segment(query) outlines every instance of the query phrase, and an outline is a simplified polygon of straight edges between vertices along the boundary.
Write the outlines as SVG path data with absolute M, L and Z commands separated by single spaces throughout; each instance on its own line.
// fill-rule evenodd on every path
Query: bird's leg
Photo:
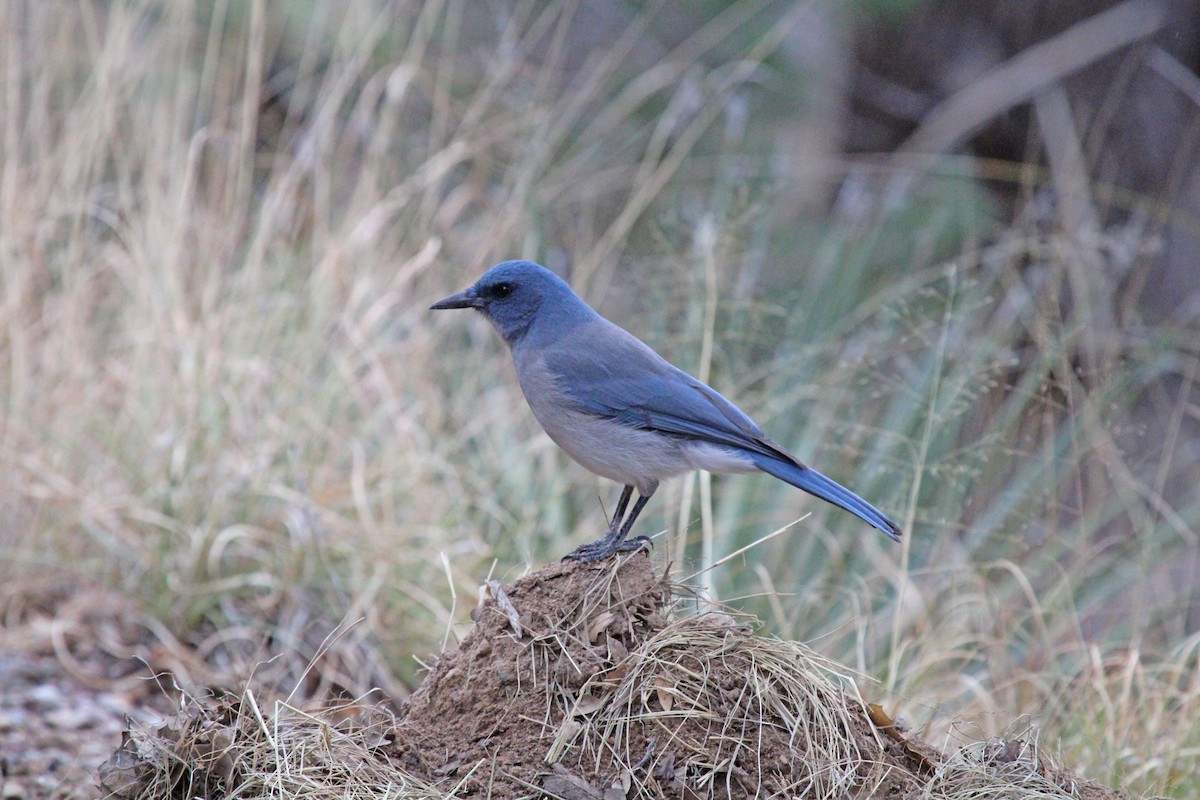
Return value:
M 635 521 L 654 492 L 639 496 L 628 516 L 625 520 L 616 538 L 615 548 L 623 553 L 639 549 L 644 546 L 649 547 L 651 543 L 649 538 L 645 536 L 639 536 L 631 539 L 627 537 Z
M 609 526 L 609 533 L 614 535 L 620 530 L 621 524 L 633 490 L 633 486 L 629 485 L 625 485 L 619 499 Z
M 650 545 L 649 539 L 643 536 L 627 539 L 628 534 L 634 522 L 654 492 L 640 495 L 626 519 L 624 513 L 633 490 L 632 485 L 626 485 L 618 502 L 617 508 L 606 534 L 599 539 L 579 547 L 563 558 L 589 563 L 606 559 L 619 552 L 629 552 Z

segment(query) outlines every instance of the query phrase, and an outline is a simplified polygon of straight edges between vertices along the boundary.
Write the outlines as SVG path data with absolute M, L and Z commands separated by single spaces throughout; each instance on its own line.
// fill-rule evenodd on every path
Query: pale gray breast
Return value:
M 579 411 L 555 380 L 542 359 L 514 352 L 519 381 L 526 399 L 538 422 L 550 437 L 577 462 L 594 473 L 618 482 L 635 486 L 643 494 L 652 492 L 659 481 L 690 470 L 697 466 L 688 447 L 680 439 L 652 431 L 639 429 Z

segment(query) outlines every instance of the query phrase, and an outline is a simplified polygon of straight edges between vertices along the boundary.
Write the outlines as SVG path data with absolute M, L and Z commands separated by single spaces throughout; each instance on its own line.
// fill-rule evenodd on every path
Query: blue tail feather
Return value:
M 902 535 L 901 529 L 886 516 L 872 505 L 848 489 L 809 467 L 756 453 L 748 453 L 749 457 L 759 469 L 775 477 L 856 515 L 894 540 L 899 541 Z

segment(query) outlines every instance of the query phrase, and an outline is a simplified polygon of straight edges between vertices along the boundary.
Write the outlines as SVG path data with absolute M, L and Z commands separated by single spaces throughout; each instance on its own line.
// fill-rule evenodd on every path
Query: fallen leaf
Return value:
M 554 765 L 555 774 L 544 776 L 542 782 L 542 787 L 547 794 L 562 800 L 608 800 L 608 792 L 602 792 L 596 787 L 588 783 L 581 778 L 569 773 L 559 764 Z
M 604 674 L 604 679 L 611 681 L 619 681 L 627 675 L 629 670 L 629 665 L 627 662 L 623 662 L 618 664 Z
M 674 699 L 674 686 L 665 675 L 658 675 L 654 681 L 654 686 L 655 694 L 663 711 L 668 712 L 672 710 Z
M 594 696 L 589 693 L 581 695 L 574 706 L 573 713 L 576 716 L 585 716 L 594 713 L 604 707 L 607 701 L 602 698 Z
M 560 731 L 559 735 L 568 742 L 573 740 L 583 728 L 583 724 L 575 719 L 565 719 L 560 727 Z
M 596 643 L 599 637 L 616 618 L 616 617 L 611 611 L 605 610 L 589 620 L 587 631 L 590 643 Z

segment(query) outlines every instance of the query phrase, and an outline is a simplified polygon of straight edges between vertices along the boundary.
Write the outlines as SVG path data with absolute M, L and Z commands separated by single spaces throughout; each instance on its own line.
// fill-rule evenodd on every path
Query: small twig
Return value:
M 647 749 L 643 757 L 630 770 L 634 772 L 646 768 L 652 759 L 657 743 L 657 738 L 651 738 L 648 742 Z
M 898 743 L 906 754 L 915 761 L 920 769 L 928 774 L 934 774 L 938 766 L 924 753 L 920 752 L 898 728 L 894 719 L 887 714 L 881 705 L 864 701 L 867 715 L 872 724 L 889 738 Z

